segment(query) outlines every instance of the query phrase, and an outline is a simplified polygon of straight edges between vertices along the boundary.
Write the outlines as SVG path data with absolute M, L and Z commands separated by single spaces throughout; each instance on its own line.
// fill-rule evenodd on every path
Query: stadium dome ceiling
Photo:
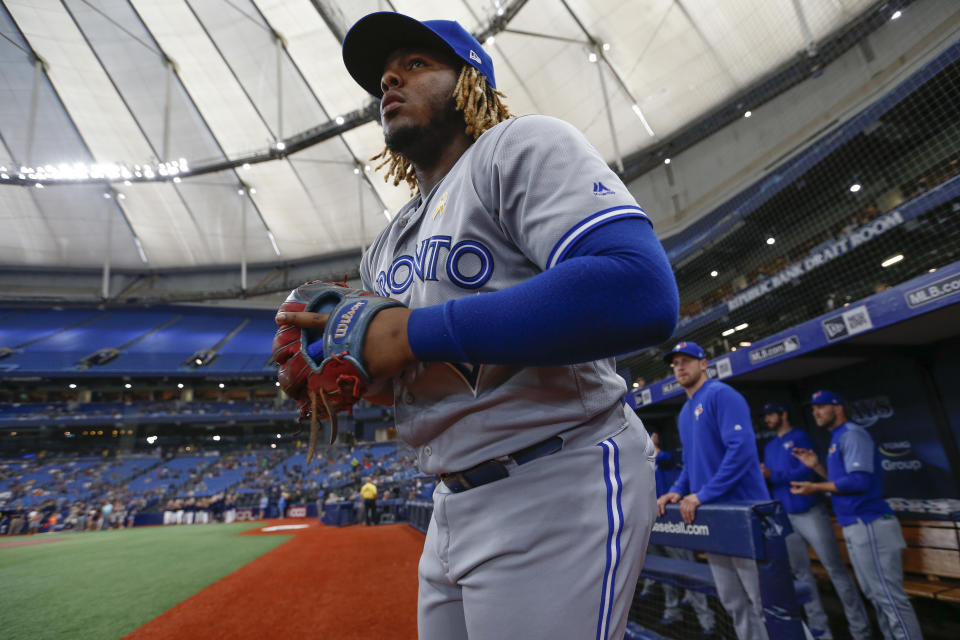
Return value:
M 243 263 L 275 264 L 359 250 L 374 238 L 387 219 L 410 195 L 405 187 L 386 185 L 367 160 L 382 148 L 382 135 L 369 97 L 351 81 L 341 62 L 340 41 L 348 26 L 365 13 L 392 9 L 422 19 L 453 18 L 484 40 L 496 66 L 498 82 L 514 114 L 540 112 L 568 120 L 582 130 L 614 167 L 623 157 L 654 146 L 849 23 L 876 4 L 871 0 L 502 0 L 4 0 L 0 6 L 0 202 L 4 214 L 0 242 L 0 267 L 198 268 Z

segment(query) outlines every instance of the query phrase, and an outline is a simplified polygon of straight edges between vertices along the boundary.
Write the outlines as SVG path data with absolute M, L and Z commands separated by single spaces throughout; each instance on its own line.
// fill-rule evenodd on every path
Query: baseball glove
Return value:
M 352 414 L 353 407 L 365 393 L 371 378 L 364 365 L 363 344 L 370 322 L 379 311 L 387 308 L 405 306 L 398 301 L 348 287 L 342 283 L 314 281 L 295 288 L 278 309 L 282 312 L 309 312 L 330 314 L 324 329 L 304 329 L 291 325 L 281 325 L 273 340 L 273 358 L 280 366 L 278 378 L 281 388 L 299 404 L 301 421 L 309 417 L 311 425 L 306 462 L 310 463 L 315 452 L 320 420 L 330 419 L 332 445 L 337 435 L 337 413 L 346 411 Z

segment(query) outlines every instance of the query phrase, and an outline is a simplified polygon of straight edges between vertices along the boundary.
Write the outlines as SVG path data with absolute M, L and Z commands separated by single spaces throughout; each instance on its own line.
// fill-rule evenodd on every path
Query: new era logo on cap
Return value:
M 475 61 L 478 64 L 482 64 L 482 61 L 480 57 L 475 51 L 471 49 L 469 52 L 469 56 L 471 60 Z

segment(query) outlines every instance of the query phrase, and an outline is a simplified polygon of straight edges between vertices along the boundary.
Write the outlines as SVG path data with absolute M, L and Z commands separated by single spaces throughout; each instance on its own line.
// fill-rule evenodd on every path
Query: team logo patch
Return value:
M 436 206 L 431 217 L 435 218 L 440 215 L 445 211 L 448 194 L 447 192 L 444 192 L 440 200 Z
M 694 412 L 695 418 L 696 419 L 698 420 L 700 416 L 703 412 L 703 408 L 702 404 L 700 404 L 695 408 Z
M 837 448 L 837 447 L 836 443 L 832 443 L 829 448 L 828 451 L 828 455 L 832 455 L 836 452 Z
M 788 441 L 783 444 L 784 449 L 791 450 L 794 448 L 794 442 L 792 441 Z
M 607 187 L 601 182 L 593 182 L 593 192 L 595 196 L 606 196 L 613 195 L 616 193 L 614 191 Z
M 482 64 L 482 61 L 480 57 L 475 51 L 471 49 L 469 53 L 469 55 L 470 59 L 474 61 L 478 64 Z

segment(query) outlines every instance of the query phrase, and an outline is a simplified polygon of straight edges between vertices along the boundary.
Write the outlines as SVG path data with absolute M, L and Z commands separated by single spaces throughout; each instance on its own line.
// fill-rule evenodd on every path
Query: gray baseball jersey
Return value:
M 429 194 L 412 198 L 380 234 L 362 260 L 361 274 L 365 289 L 399 300 L 411 308 L 440 304 L 448 300 L 512 287 L 556 265 L 579 238 L 606 221 L 643 214 L 631 194 L 579 131 L 563 121 L 544 116 L 532 115 L 507 120 L 484 133 L 464 154 Z M 611 358 L 569 366 L 525 367 L 455 363 L 421 363 L 395 380 L 395 412 L 399 436 L 417 449 L 421 470 L 430 473 L 458 471 L 523 448 L 577 426 L 597 420 L 607 420 L 627 389 Z M 613 420 L 623 421 L 622 411 L 613 411 Z

